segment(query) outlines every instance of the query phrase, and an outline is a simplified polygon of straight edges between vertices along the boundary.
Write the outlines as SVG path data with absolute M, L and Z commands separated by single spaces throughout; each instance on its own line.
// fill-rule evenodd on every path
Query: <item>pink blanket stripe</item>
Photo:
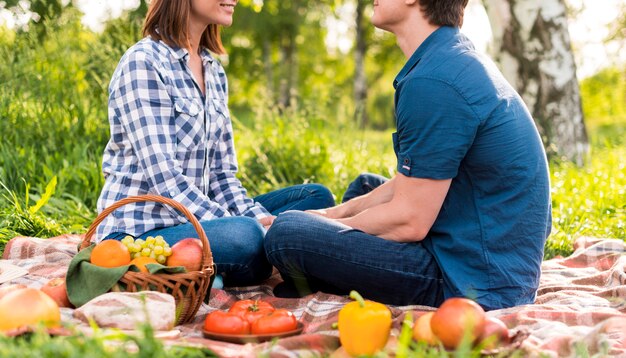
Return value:
M 575 252 L 569 257 L 560 257 L 545 261 L 542 266 L 541 284 L 534 304 L 493 311 L 487 313 L 503 320 L 512 331 L 524 330 L 530 333 L 521 346 L 529 356 L 547 356 L 558 357 L 575 355 L 583 345 L 590 355 L 626 356 L 626 244 L 622 240 L 581 237 L 575 243 Z M 331 327 L 336 320 L 338 312 L 348 299 L 343 297 L 319 293 L 299 299 L 283 299 L 272 296 L 272 288 L 281 280 L 277 274 L 259 286 L 234 288 L 226 290 L 212 290 L 209 304 L 201 307 L 193 323 L 176 327 L 177 332 L 165 342 L 172 344 L 198 345 L 210 348 L 221 356 L 228 357 L 255 356 L 261 353 L 273 356 L 295 356 L 315 354 L 331 354 L 339 348 L 336 330 Z M 202 322 L 207 313 L 217 309 L 225 310 L 237 299 L 255 298 L 267 300 L 277 307 L 291 310 L 306 325 L 302 335 L 286 338 L 274 343 L 238 345 L 205 339 L 201 333 Z M 17 237 L 9 242 L 2 258 L 28 270 L 30 274 L 10 282 L 39 287 L 52 278 L 64 277 L 70 260 L 75 254 L 81 237 L 77 235 L 65 235 L 48 239 Z M 421 306 L 391 307 L 394 318 L 394 331 L 396 335 L 405 312 L 412 311 L 415 316 L 435 308 Z M 71 317 L 71 309 L 63 309 L 64 320 L 75 322 Z

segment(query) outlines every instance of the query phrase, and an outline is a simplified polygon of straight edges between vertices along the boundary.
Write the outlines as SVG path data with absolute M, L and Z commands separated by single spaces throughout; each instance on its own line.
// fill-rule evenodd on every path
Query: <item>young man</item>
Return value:
M 368 298 L 391 304 L 419 304 L 437 306 L 446 298 L 460 296 L 474 299 L 486 309 L 495 309 L 533 302 L 538 285 L 544 244 L 551 228 L 549 177 L 545 152 L 531 116 L 519 96 L 506 81 L 493 63 L 476 52 L 471 42 L 459 32 L 467 0 L 375 0 L 372 22 L 377 27 L 394 33 L 401 48 L 408 60 L 394 81 L 397 132 L 392 137 L 397 160 L 397 175 L 389 181 L 369 175 L 361 176 L 348 190 L 348 196 L 363 194 L 339 205 L 317 213 L 288 212 L 279 216 L 266 235 L 265 246 L 269 261 L 278 268 L 286 282 L 276 289 L 276 295 L 288 295 L 296 289 L 300 295 L 316 291 L 343 294 L 354 288 Z

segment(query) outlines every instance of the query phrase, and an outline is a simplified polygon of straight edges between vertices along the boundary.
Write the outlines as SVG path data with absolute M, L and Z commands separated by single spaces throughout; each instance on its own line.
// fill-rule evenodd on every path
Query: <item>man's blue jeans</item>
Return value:
M 439 306 L 443 300 L 443 283 L 441 273 L 433 257 L 420 242 L 400 243 L 386 240 L 351 228 L 320 216 L 302 212 L 291 211 L 279 215 L 267 233 L 265 240 L 265 249 L 269 260 L 280 272 L 285 281 L 283 290 L 284 296 L 290 296 L 290 292 L 297 290 L 297 294 L 301 296 L 318 291 L 342 295 L 348 294 L 350 290 L 356 290 L 367 298 L 393 305 L 418 304 L 432 306 Z M 384 182 L 385 178 L 369 174 L 362 174 L 349 187 L 343 200 L 348 200 L 356 196 L 365 194 Z
M 200 222 L 208 238 L 212 254 L 217 267 L 217 273 L 222 275 L 226 286 L 243 286 L 255 284 L 269 277 L 272 271 L 272 266 L 267 260 L 263 245 L 265 230 L 256 219 L 241 216 L 237 217 L 226 217 Z M 274 215 L 290 210 L 304 210 L 325 208 L 335 204 L 331 192 L 325 187 L 318 184 L 302 184 L 278 190 L 253 198 Z M 185 238 L 198 238 L 197 233 L 190 223 L 152 230 L 136 237 L 144 239 L 149 236 L 161 235 L 171 245 Z M 105 239 L 122 239 L 126 234 L 115 233 L 110 235 Z

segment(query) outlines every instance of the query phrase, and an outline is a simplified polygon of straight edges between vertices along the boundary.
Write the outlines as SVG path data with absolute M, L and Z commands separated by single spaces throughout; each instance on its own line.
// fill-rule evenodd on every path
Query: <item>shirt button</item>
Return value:
M 409 164 L 409 159 L 404 158 L 406 159 L 404 159 L 404 164 Z
M 172 190 L 172 191 L 169 192 L 170 196 L 173 197 L 176 195 L 176 192 Z

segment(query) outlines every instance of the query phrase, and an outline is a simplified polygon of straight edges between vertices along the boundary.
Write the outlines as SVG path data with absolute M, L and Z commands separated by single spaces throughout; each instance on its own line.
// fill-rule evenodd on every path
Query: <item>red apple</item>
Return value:
M 70 302 L 67 294 L 67 290 L 66 283 L 64 278 L 56 278 L 49 281 L 43 286 L 41 287 L 41 291 L 46 294 L 56 302 L 59 307 L 66 307 L 70 308 L 74 306 Z
M 201 240 L 193 238 L 187 238 L 178 242 L 171 247 L 172 253 L 167 259 L 167 266 L 183 266 L 188 272 L 193 271 L 200 271 L 202 264 L 202 256 L 203 252 Z
M 21 284 L 13 284 L 11 285 L 0 287 L 0 299 L 9 293 L 16 290 L 25 288 L 28 286 Z
M 431 318 L 431 328 L 436 337 L 449 349 L 455 349 L 465 340 L 469 340 L 470 343 L 474 343 L 480 336 L 482 332 L 485 318 L 485 313 L 481 306 L 469 299 L 456 297 L 447 299 L 437 310 Z
M 23 288 L 11 292 L 5 295 L 0 301 L 0 331 L 8 331 L 34 325 L 42 322 L 48 327 L 58 327 L 61 319 L 59 307 L 49 296 L 34 288 Z
M 494 317 L 486 317 L 482 332 L 480 337 L 480 341 L 485 345 L 484 349 L 494 349 L 503 344 L 508 344 L 510 340 L 509 333 L 507 326 L 499 319 Z

